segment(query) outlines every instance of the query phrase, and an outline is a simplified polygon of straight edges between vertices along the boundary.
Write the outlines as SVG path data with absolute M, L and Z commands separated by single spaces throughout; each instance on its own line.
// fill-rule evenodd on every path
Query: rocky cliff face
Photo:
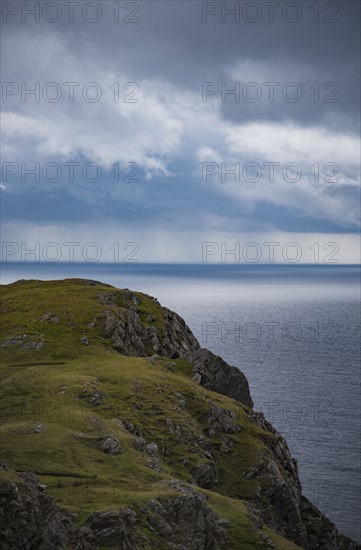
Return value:
M 237 368 L 229 365 L 220 357 L 215 355 L 207 349 L 198 349 L 198 348 L 185 356 L 192 363 L 194 375 L 193 379 L 204 387 L 208 389 L 232 398 L 250 407 L 253 407 L 253 402 L 250 393 L 248 381 L 242 372 Z
M 206 349 L 202 348 L 182 318 L 165 308 L 163 313 L 164 329 L 162 334 L 156 327 L 143 326 L 138 307 L 141 303 L 134 293 L 129 292 L 126 297 L 133 304 L 124 311 L 118 309 L 117 314 L 105 311 L 104 335 L 112 340 L 114 349 L 127 355 L 144 356 L 151 352 L 174 358 L 181 356 L 187 358 L 193 366 L 193 380 L 207 389 L 227 396 L 251 408 L 253 404 L 247 379 L 239 369 L 229 365 L 221 358 Z M 269 482 L 269 486 L 251 497 L 251 505 L 258 518 L 284 536 L 302 547 L 310 550 L 317 549 L 336 549 L 346 543 L 339 540 L 336 528 L 302 494 L 296 462 L 291 456 L 286 442 L 263 417 L 261 413 L 252 413 L 254 421 L 275 437 L 264 439 L 272 454 L 272 458 L 262 458 L 252 469 L 244 474 L 250 479 L 264 475 Z M 207 464 L 200 467 L 193 472 L 195 483 L 204 488 L 214 488 L 217 484 L 218 474 L 216 466 Z M 231 417 L 223 417 L 213 408 L 210 421 L 213 430 L 217 425 L 220 433 L 233 433 L 229 421 Z M 155 317 L 149 316 L 147 321 L 155 322 Z M 358 546 L 348 541 L 350 549 Z M 112 299 L 113 305 L 116 300 L 115 295 Z M 104 303 L 110 303 L 108 297 Z M 102 294 L 99 300 L 104 301 Z
M 161 328 L 155 325 L 157 318 L 151 314 L 142 317 L 141 305 L 142 301 L 135 293 L 128 291 L 120 295 L 121 301 L 116 293 L 99 294 L 99 301 L 105 305 L 111 305 L 113 309 L 105 309 L 103 315 L 103 337 L 111 340 L 114 349 L 122 354 L 139 357 L 156 354 L 172 358 L 185 357 L 192 363 L 194 375 L 193 379 L 207 389 L 226 395 L 250 407 L 253 406 L 247 379 L 238 368 L 228 365 L 222 358 L 215 355 L 207 349 L 201 349 L 200 344 L 184 321 L 180 316 L 166 308 L 162 308 L 161 323 Z M 139 295 L 145 297 L 159 306 L 159 302 L 151 296 Z M 118 307 L 120 302 L 123 307 Z
M 100 321 L 103 325 L 103 337 L 111 340 L 114 349 L 120 353 L 131 356 L 142 357 L 154 354 L 164 355 L 170 358 L 176 358 L 184 355 L 200 347 L 198 342 L 184 321 L 180 316 L 166 308 L 161 308 L 158 301 L 153 297 L 145 295 L 139 295 L 158 307 L 157 316 L 151 313 L 143 313 L 141 308 L 142 300 L 133 292 L 127 291 L 121 293 L 99 294 L 99 301 L 110 308 L 105 309 Z
M 98 548 L 116 548 L 122 550 L 134 550 L 144 548 L 160 548 L 159 544 L 143 534 L 141 527 L 144 520 L 149 527 L 170 549 L 179 550 L 220 550 L 227 547 L 228 537 L 227 533 L 228 523 L 218 518 L 217 514 L 207 505 L 206 497 L 190 485 L 177 481 L 170 481 L 168 485 L 180 495 L 160 500 L 152 499 L 136 510 L 129 508 L 94 513 L 89 516 L 83 526 L 79 527 L 74 523 L 74 515 L 59 509 L 52 498 L 44 493 L 44 487 L 34 473 L 24 473 L 18 474 L 1 464 L 2 479 L 0 483 L 0 545 L 3 550 L 61 550 L 69 547 L 75 550 L 90 550 Z
M 273 457 L 265 460 L 262 458 L 250 471 L 246 472 L 246 477 L 255 478 L 265 475 L 269 482 L 268 486 L 260 490 L 251 497 L 250 503 L 258 518 L 281 534 L 301 547 L 310 550 L 329 550 L 346 549 L 353 550 L 360 549 L 361 545 L 339 534 L 334 524 L 303 496 L 298 473 L 297 462 L 292 458 L 285 439 L 265 419 L 262 413 L 255 412 L 253 416 L 255 421 L 267 432 L 274 436 L 270 438 L 263 438 Z
M 0 464 L 0 547 L 6 550 L 22 549 L 28 550 L 37 548 L 43 550 L 65 548 L 76 529 L 73 523 L 73 517 L 58 508 L 51 497 L 44 492 L 45 487 L 41 484 L 35 474 L 28 472 L 18 474 L 7 468 L 5 464 Z
M 259 412 L 254 411 L 247 380 L 241 371 L 201 347 L 183 320 L 149 296 L 88 281 L 24 282 L 9 286 L 2 305 L 5 333 L 2 337 L 4 360 L 4 425 L 6 466 L 0 466 L 0 546 L 5 549 L 48 550 L 94 550 L 98 548 L 196 550 L 256 549 L 357 550 L 361 546 L 338 533 L 334 525 L 302 495 L 296 460 L 291 457 L 286 441 Z M 99 477 L 107 492 L 115 480 L 134 489 L 136 496 L 131 503 L 124 497 L 122 506 L 114 505 L 112 498 L 98 509 L 98 502 L 80 509 L 84 519 L 80 521 L 75 512 L 63 510 L 50 494 L 69 477 L 74 487 L 92 484 Z M 19 418 L 15 414 L 25 398 L 58 408 L 67 407 L 67 416 L 32 423 L 28 416 Z M 70 325 L 76 338 L 70 343 L 64 339 Z M 48 476 L 51 489 L 38 480 Z M 28 445 L 32 452 L 22 458 Z M 57 455 L 64 456 L 64 469 Z M 72 313 L 77 307 L 79 311 L 76 319 Z M 71 423 L 68 407 L 72 407 Z

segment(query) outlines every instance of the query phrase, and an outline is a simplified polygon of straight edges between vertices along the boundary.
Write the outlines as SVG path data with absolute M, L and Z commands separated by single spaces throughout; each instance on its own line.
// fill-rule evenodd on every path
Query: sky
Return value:
M 1 165 L 2 261 L 72 261 L 209 262 L 278 262 L 359 263 L 360 177 L 360 57 L 360 2 L 299 1 L 207 2 L 184 0 L 121 2 L 31 2 L 2 1 L 2 161 Z

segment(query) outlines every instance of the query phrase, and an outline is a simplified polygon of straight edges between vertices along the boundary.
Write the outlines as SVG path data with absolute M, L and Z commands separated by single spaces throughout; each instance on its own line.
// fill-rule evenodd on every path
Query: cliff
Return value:
M 94 549 L 98 548 L 199 550 L 236 549 L 357 549 L 360 545 L 340 535 L 333 524 L 302 495 L 297 468 L 285 441 L 260 413 L 254 411 L 247 380 L 242 372 L 201 347 L 191 331 L 177 314 L 161 306 L 156 299 L 141 293 L 118 289 L 95 281 L 70 279 L 63 281 L 22 281 L 1 287 L 2 331 L 1 335 L 2 461 L 0 469 L 0 546 L 5 549 Z

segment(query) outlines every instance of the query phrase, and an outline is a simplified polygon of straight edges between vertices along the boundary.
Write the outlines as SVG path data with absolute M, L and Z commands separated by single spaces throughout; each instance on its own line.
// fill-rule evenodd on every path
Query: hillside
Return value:
M 337 533 L 336 527 L 302 495 L 296 463 L 291 457 L 286 442 L 260 414 L 254 411 L 247 381 L 242 373 L 201 347 L 183 320 L 150 296 L 88 280 L 69 279 L 62 281 L 23 281 L 1 286 L 1 386 L 0 547 L 6 549 L 171 549 L 175 550 L 260 549 L 355 549 L 361 546 Z

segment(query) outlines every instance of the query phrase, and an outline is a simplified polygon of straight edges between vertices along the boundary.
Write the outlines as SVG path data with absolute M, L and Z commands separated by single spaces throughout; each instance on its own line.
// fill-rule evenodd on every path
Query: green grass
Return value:
M 170 358 L 162 358 L 154 364 L 147 359 L 123 356 L 115 352 L 108 341 L 101 338 L 102 327 L 99 320 L 104 310 L 123 306 L 127 293 L 105 285 L 89 285 L 77 280 L 43 282 L 31 281 L 1 287 L 3 325 L 1 340 L 6 340 L 19 334 L 44 334 L 44 347 L 39 350 L 21 350 L 17 344 L 1 348 L 1 421 L 2 460 L 15 471 L 35 471 L 60 506 L 76 512 L 80 524 L 94 511 L 126 506 L 138 507 L 149 499 L 166 497 L 175 492 L 161 480 L 179 479 L 190 482 L 192 467 L 206 461 L 203 444 L 210 401 L 237 411 L 237 421 L 243 428 L 241 432 L 229 436 L 234 442 L 234 447 L 227 455 L 219 451 L 220 436 L 212 438 L 212 452 L 220 469 L 220 481 L 216 491 L 205 491 L 210 504 L 220 517 L 230 520 L 230 549 L 267 548 L 254 529 L 243 500 L 248 498 L 267 480 L 246 478 L 243 473 L 269 452 L 261 437 L 264 432 L 251 420 L 246 408 L 223 396 L 206 390 L 192 381 L 192 366 L 183 359 L 177 359 L 174 373 L 165 367 Z M 113 419 L 132 422 L 148 443 L 153 442 L 168 451 L 161 459 L 163 471 L 158 473 L 148 467 L 145 455 L 135 449 L 133 436 Z M 163 309 L 149 297 L 136 293 L 141 302 L 139 306 L 142 322 L 151 313 L 156 319 L 153 324 L 162 329 Z M 105 454 L 100 448 L 100 439 L 110 435 L 117 437 L 124 452 L 116 455 Z M 91 393 L 97 390 L 104 396 L 101 406 L 90 406 L 86 397 L 80 398 L 84 389 Z M 298 548 L 267 529 L 278 550 Z M 98 293 L 115 293 L 117 304 L 105 306 L 99 302 Z M 180 427 L 181 437 L 170 433 L 166 423 L 167 417 Z M 60 318 L 58 323 L 37 321 L 47 312 Z M 186 400 L 185 409 L 180 409 L 175 395 L 179 391 Z M 83 334 L 88 334 L 90 346 L 82 346 L 79 341 Z M 31 433 L 39 423 L 47 428 L 40 433 Z M 66 330 L 70 325 L 72 329 L 72 338 Z M 17 476 L 4 471 L 3 476 Z M 95 328 L 87 326 L 95 321 Z M 144 527 L 148 536 L 154 536 Z

